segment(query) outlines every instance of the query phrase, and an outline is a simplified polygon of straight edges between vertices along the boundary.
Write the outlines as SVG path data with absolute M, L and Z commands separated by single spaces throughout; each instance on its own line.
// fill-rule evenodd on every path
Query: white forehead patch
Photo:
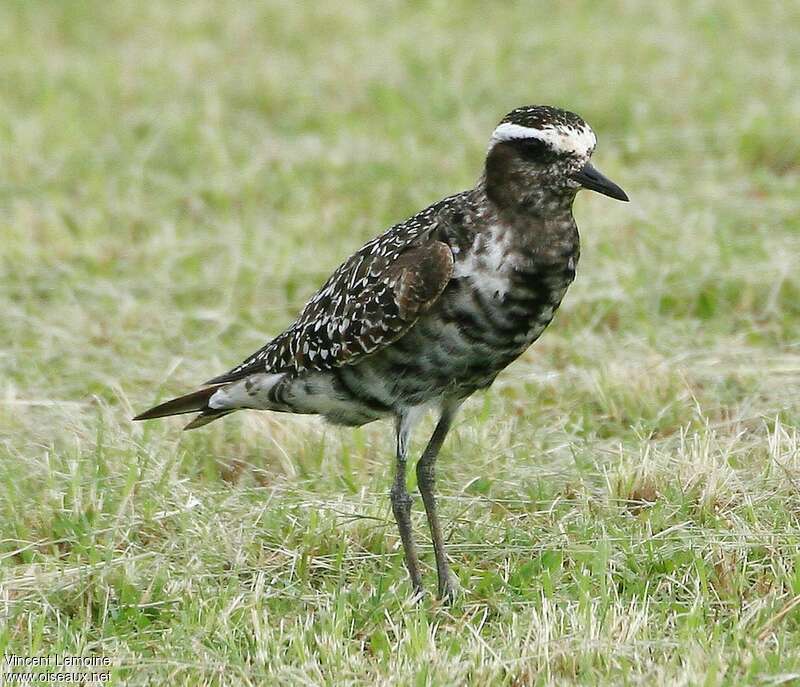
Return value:
M 556 153 L 571 154 L 580 157 L 589 157 L 596 146 L 596 136 L 589 126 L 577 128 L 572 126 L 547 126 L 541 129 L 528 127 L 506 122 L 497 126 L 492 135 L 490 142 L 490 150 L 496 143 L 518 139 L 535 138 L 549 145 Z

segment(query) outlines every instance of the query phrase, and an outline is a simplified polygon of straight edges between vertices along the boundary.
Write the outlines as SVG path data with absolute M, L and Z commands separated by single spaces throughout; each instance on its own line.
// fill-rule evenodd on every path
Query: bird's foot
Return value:
M 448 569 L 443 579 L 440 579 L 438 592 L 439 598 L 445 605 L 452 605 L 461 591 L 460 583 L 457 577 Z
M 427 594 L 424 589 L 420 586 L 421 587 L 415 587 L 409 600 L 410 604 L 413 606 L 421 606 L 425 600 Z

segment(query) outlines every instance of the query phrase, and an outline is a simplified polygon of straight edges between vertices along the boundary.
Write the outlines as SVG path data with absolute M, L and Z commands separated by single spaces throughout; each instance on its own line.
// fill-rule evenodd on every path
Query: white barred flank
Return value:
M 211 396 L 208 402 L 209 408 L 213 410 L 244 408 L 258 408 L 267 409 L 275 406 L 270 397 L 271 391 L 284 377 L 285 373 L 257 373 L 220 388 Z

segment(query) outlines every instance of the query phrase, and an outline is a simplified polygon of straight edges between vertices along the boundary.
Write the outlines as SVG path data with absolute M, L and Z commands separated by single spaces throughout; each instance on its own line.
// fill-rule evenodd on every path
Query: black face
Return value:
M 487 193 L 494 202 L 503 207 L 512 208 L 531 205 L 532 199 L 545 196 L 552 197 L 564 195 L 574 196 L 575 190 L 570 189 L 570 180 L 565 169 L 561 169 L 559 157 L 546 143 L 533 138 L 499 142 L 493 145 L 486 158 L 485 176 Z
M 548 106 L 525 106 L 510 112 L 498 125 L 493 135 L 486 161 L 486 175 L 487 191 L 496 201 L 507 206 L 524 206 L 529 209 L 541 206 L 550 208 L 570 206 L 578 190 L 586 188 L 619 200 L 629 200 L 621 188 L 604 176 L 589 163 L 595 144 L 594 133 L 578 114 Z
M 554 150 L 547 142 L 532 137 L 501 141 L 493 145 L 486 159 L 486 178 L 487 192 L 498 204 L 509 207 L 525 205 L 529 210 L 537 207 L 544 208 L 549 212 L 558 207 L 569 207 L 577 192 L 583 188 L 595 191 L 618 200 L 627 201 L 628 197 L 620 187 L 603 175 L 590 164 L 588 156 L 579 156 L 570 152 Z
M 510 140 L 506 144 L 513 148 L 521 159 L 534 165 L 545 166 L 551 165 L 557 161 L 559 157 L 548 144 L 535 138 Z

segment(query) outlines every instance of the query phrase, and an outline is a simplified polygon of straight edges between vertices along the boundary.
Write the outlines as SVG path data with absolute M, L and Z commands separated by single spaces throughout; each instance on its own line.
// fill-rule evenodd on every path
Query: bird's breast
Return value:
M 400 339 L 346 371 L 348 375 L 359 378 L 360 388 L 381 389 L 381 403 L 388 406 L 398 403 L 422 403 L 444 395 L 465 396 L 490 384 L 496 375 L 538 338 L 550 322 L 575 274 L 578 252 L 561 246 L 543 251 L 532 251 L 509 239 L 509 232 L 491 231 L 476 239 L 474 243 L 455 250 L 453 276 L 439 299 Z
M 453 279 L 443 295 L 440 308 L 443 320 L 454 325 L 462 339 L 473 343 L 474 351 L 482 351 L 485 359 L 512 360 L 535 340 L 549 323 L 560 304 L 569 285 L 574 280 L 579 254 L 577 232 L 567 230 L 555 233 L 546 241 L 530 241 L 522 234 L 503 227 L 494 227 L 477 237 L 469 249 L 455 254 Z

